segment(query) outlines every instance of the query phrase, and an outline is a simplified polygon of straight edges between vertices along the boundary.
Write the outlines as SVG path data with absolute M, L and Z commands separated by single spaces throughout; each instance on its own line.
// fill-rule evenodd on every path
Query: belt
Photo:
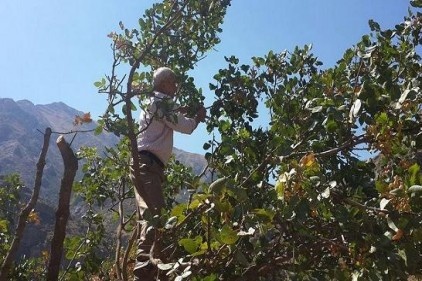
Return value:
M 156 155 L 151 152 L 146 150 L 141 150 L 143 151 L 139 151 L 139 155 L 143 155 L 148 157 L 152 160 L 156 162 L 160 167 L 164 169 L 164 165 L 163 163 Z

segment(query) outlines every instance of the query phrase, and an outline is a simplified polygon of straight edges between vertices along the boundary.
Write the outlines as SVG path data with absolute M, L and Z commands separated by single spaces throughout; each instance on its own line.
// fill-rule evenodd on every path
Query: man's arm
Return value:
M 168 120 L 164 120 L 167 126 L 168 126 L 174 130 L 183 133 L 187 134 L 191 134 L 196 128 L 199 123 L 205 121 L 206 113 L 206 109 L 202 106 L 198 111 L 195 116 L 194 118 L 189 118 L 184 115 L 180 109 L 176 110 L 178 111 L 176 115 L 177 119 L 177 122 L 172 122 Z

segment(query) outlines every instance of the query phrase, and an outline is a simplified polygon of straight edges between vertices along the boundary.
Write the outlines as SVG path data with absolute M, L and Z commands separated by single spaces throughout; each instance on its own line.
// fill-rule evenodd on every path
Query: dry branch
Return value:
M 28 217 L 30 213 L 34 208 L 38 199 L 42 181 L 43 172 L 45 164 L 46 155 L 48 150 L 50 138 L 52 133 L 51 128 L 46 128 L 44 136 L 43 146 L 37 164 L 37 168 L 34 187 L 32 195 L 28 203 L 22 210 L 19 216 L 18 223 L 15 232 L 14 238 L 12 242 L 11 246 L 5 258 L 1 268 L 0 275 L 0 281 L 4 281 L 8 280 L 8 275 L 21 241 Z
M 60 265 L 63 253 L 63 244 L 66 234 L 66 226 L 70 212 L 70 202 L 72 186 L 78 167 L 78 161 L 73 151 L 65 140 L 63 136 L 59 136 L 56 142 L 62 156 L 64 164 L 64 172 L 60 188 L 58 208 L 56 212 L 56 219 L 55 228 L 51 244 L 51 251 L 47 274 L 47 280 L 53 281 L 58 279 Z

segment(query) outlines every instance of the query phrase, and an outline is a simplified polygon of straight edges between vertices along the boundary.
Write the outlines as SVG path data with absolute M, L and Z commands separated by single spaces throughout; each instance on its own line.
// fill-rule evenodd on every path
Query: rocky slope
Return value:
M 55 142 L 60 133 L 65 133 L 77 130 L 88 130 L 96 127 L 95 123 L 75 127 L 73 123 L 75 116 L 83 113 L 62 103 L 54 103 L 46 105 L 36 105 L 26 100 L 16 101 L 6 98 L 0 98 L 0 176 L 12 173 L 19 173 L 25 186 L 22 201 L 26 202 L 32 190 L 36 171 L 36 165 L 42 146 L 44 132 L 47 127 L 51 128 L 53 132 L 46 160 L 40 197 L 35 210 L 39 215 L 41 220 L 41 225 L 28 224 L 21 246 L 20 255 L 34 256 L 42 250 L 48 249 L 51 236 L 51 231 L 54 227 L 54 215 L 57 204 L 60 182 L 63 172 L 63 163 L 58 149 Z M 115 145 L 119 140 L 114 134 L 104 133 L 96 136 L 92 131 L 88 133 L 78 133 L 76 137 L 72 134 L 66 134 L 65 138 L 70 142 L 75 152 L 82 146 L 95 146 L 100 150 Z M 177 160 L 186 165 L 191 166 L 194 172 L 200 174 L 206 165 L 206 161 L 202 155 L 190 153 L 174 148 L 174 153 Z

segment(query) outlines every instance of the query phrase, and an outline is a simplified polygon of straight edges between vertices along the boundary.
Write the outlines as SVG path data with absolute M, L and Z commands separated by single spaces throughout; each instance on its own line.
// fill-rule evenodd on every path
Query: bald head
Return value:
M 154 71 L 153 78 L 153 86 L 155 91 L 158 91 L 163 93 L 169 95 L 173 96 L 177 90 L 176 77 L 175 73 L 169 68 L 167 67 L 161 67 Z

